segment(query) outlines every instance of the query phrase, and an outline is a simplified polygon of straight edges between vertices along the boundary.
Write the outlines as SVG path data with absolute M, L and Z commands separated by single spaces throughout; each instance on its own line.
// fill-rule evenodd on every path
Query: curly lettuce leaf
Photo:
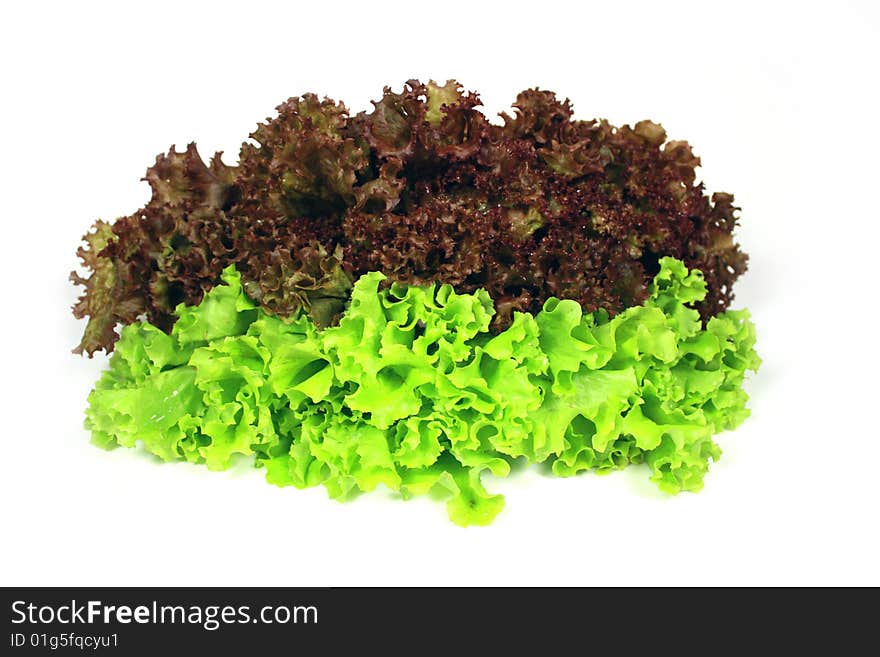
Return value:
M 617 128 L 605 120 L 577 120 L 571 103 L 546 90 L 528 89 L 519 94 L 503 125 L 494 124 L 480 109 L 480 97 L 452 80 L 424 84 L 413 78 L 398 91 L 386 87 L 370 111 L 351 114 L 344 104 L 308 93 L 284 101 L 241 145 L 238 166 L 225 165 L 219 153 L 204 161 L 194 144 L 159 155 L 144 177 L 153 192 L 147 205 L 108 224 L 99 221 L 80 252 L 85 272 L 72 280 L 85 288 L 73 314 L 90 320 L 78 351 L 113 350 L 117 327 L 143 318 L 170 333 L 177 304 L 198 305 L 207 291 L 222 283 L 221 271 L 233 264 L 241 272 L 246 293 L 267 312 L 291 321 L 304 311 L 320 328 L 338 323 L 355 278 L 379 270 L 395 281 L 421 287 L 440 280 L 469 295 L 485 289 L 495 302 L 494 332 L 509 328 L 517 311 L 538 315 L 548 298 L 569 299 L 588 312 L 601 308 L 612 314 L 646 302 L 661 254 L 674 255 L 705 275 L 707 293 L 697 306 L 705 320 L 728 308 L 736 279 L 746 270 L 747 258 L 734 239 L 738 210 L 730 193 L 707 195 L 694 170 L 701 163 L 685 141 L 669 141 L 663 127 L 649 120 Z
M 396 283 L 383 287 L 384 274 L 368 273 L 357 281 L 339 325 L 321 329 L 305 311 L 286 321 L 267 313 L 247 296 L 234 266 L 223 271 L 223 284 L 212 289 L 198 306 L 180 306 L 170 335 L 147 323 L 126 325 L 107 370 L 90 396 L 86 422 L 96 444 L 107 448 L 137 444 L 163 459 L 202 462 L 212 469 L 226 469 L 235 458 L 252 457 L 274 485 L 304 488 L 323 484 L 332 498 L 344 500 L 382 485 L 406 498 L 431 491 L 446 496 L 449 518 L 462 526 L 489 524 L 503 508 L 503 497 L 485 491 L 482 473 L 506 477 L 515 458 L 547 463 L 558 477 L 590 470 L 603 473 L 633 464 L 646 464 L 659 488 L 670 493 L 700 490 L 710 462 L 721 455 L 712 435 L 740 424 L 748 415 L 743 379 L 761 363 L 754 350 L 755 332 L 746 311 L 726 311 L 704 323 L 693 306 L 706 296 L 704 277 L 673 258 L 663 258 L 646 302 L 610 317 L 604 312 L 586 313 L 575 301 L 550 299 L 538 314 L 514 313 L 509 329 L 493 335 L 489 330 L 495 310 L 487 293 L 457 294 L 450 285 L 404 286 Z

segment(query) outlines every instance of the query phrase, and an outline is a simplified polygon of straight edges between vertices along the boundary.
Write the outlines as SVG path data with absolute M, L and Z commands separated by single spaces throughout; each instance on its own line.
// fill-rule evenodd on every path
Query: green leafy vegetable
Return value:
M 373 271 L 355 282 L 347 308 L 337 326 L 320 329 L 304 309 L 284 321 L 267 313 L 244 292 L 240 275 L 232 265 L 197 307 L 178 306 L 171 334 L 141 321 L 125 326 L 108 368 L 90 396 L 86 424 L 101 447 L 142 445 L 163 459 L 202 462 L 212 469 L 225 469 L 237 455 L 253 456 L 272 484 L 305 487 L 323 484 L 333 498 L 344 499 L 382 484 L 406 497 L 435 490 L 447 492 L 449 518 L 461 525 L 488 525 L 503 507 L 503 498 L 483 489 L 481 474 L 508 475 L 513 458 L 552 463 L 553 474 L 566 476 L 590 469 L 603 473 L 634 463 L 647 463 L 653 480 L 665 491 L 700 490 L 709 462 L 721 453 L 711 436 L 740 423 L 748 414 L 741 385 L 746 372 L 758 368 L 754 329 L 745 311 L 726 311 L 704 322 L 692 305 L 704 299 L 706 287 L 702 274 L 671 258 L 662 258 L 645 302 L 616 314 L 585 312 L 576 301 L 548 299 L 537 315 L 515 312 L 505 331 L 489 332 L 495 310 L 485 290 L 460 295 L 449 285 L 382 285 L 386 276 Z

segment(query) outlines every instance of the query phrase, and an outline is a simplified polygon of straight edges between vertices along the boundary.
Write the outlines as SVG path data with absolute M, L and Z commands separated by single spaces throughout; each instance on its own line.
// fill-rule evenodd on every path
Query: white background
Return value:
M 3 311 L 0 585 L 670 584 L 880 584 L 878 513 L 878 207 L 878 78 L 880 23 L 875 3 L 556 3 L 547 2 L 263 3 L 5 3 L 0 12 Z M 410 77 L 458 80 L 481 94 L 489 114 L 508 108 L 519 89 L 537 85 L 572 99 L 579 118 L 603 116 L 619 124 L 647 118 L 662 122 L 672 139 L 689 139 L 704 162 L 699 174 L 710 190 L 733 191 L 743 212 L 739 239 L 751 257 L 751 270 L 738 284 L 737 304 L 753 310 L 764 368 L 749 384 L 754 415 L 740 429 L 718 437 L 725 456 L 711 469 L 703 493 L 666 497 L 655 491 L 644 469 L 558 480 L 529 471 L 488 485 L 508 498 L 506 508 L 491 527 L 462 529 L 447 521 L 444 505 L 424 499 L 403 503 L 375 493 L 345 505 L 329 500 L 324 491 L 272 488 L 248 465 L 221 474 L 185 464 L 163 465 L 135 450 L 100 451 L 81 427 L 86 395 L 107 361 L 71 355 L 83 326 L 68 314 L 76 293 L 66 280 L 80 236 L 97 217 L 108 219 L 131 212 L 149 198 L 143 170 L 167 146 L 197 140 L 203 155 L 221 148 L 234 163 L 241 140 L 284 99 L 310 90 L 345 101 L 354 112 L 365 109 L 387 83 L 397 88 Z

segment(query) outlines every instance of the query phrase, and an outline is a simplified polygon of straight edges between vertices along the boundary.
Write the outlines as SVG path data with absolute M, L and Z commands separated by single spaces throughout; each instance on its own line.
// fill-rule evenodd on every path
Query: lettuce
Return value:
M 479 96 L 451 80 L 442 85 L 409 80 L 398 93 L 387 86 L 370 111 L 351 114 L 344 104 L 308 93 L 287 100 L 251 134 L 238 153 L 238 165 L 225 164 L 221 152 L 204 159 L 194 143 L 159 155 L 143 177 L 153 192 L 145 206 L 110 223 L 98 221 L 78 252 L 84 270 L 71 279 L 84 289 L 73 314 L 89 321 L 77 352 L 91 354 L 115 347 L 117 326 L 144 318 L 165 331 L 172 329 L 178 304 L 197 305 L 231 264 L 241 272 L 244 291 L 267 312 L 287 319 L 305 312 L 319 327 L 337 325 L 355 278 L 379 270 L 392 280 L 413 285 L 443 282 L 468 295 L 485 288 L 494 300 L 493 332 L 509 328 L 517 311 L 537 315 L 550 297 L 574 300 L 589 312 L 604 307 L 611 315 L 645 301 L 661 255 L 675 256 L 705 275 L 706 295 L 698 307 L 704 320 L 728 308 L 736 279 L 746 271 L 748 259 L 734 239 L 739 210 L 731 193 L 708 194 L 694 172 L 700 161 L 686 141 L 669 140 L 662 126 L 647 120 L 618 127 L 605 120 L 576 120 L 572 104 L 549 91 L 528 88 L 518 95 L 501 126 L 482 112 Z
M 691 305 L 704 299 L 706 287 L 702 274 L 671 258 L 663 258 L 646 302 L 611 317 L 604 312 L 585 313 L 576 301 L 549 299 L 538 314 L 516 313 L 506 331 L 492 334 L 493 302 L 485 291 L 458 295 L 450 285 L 402 286 L 373 271 L 356 280 L 347 309 L 336 327 L 320 329 L 305 311 L 284 320 L 263 311 L 244 292 L 239 274 L 232 265 L 223 271 L 223 283 L 206 293 L 199 306 L 179 306 L 171 335 L 145 322 L 126 325 L 107 369 L 89 397 L 86 423 L 95 444 L 107 448 L 137 444 L 163 459 L 200 462 L 220 471 L 239 455 L 252 456 L 273 484 L 301 488 L 323 484 L 333 498 L 344 500 L 381 484 L 407 498 L 433 490 L 448 496 L 448 516 L 459 525 L 488 525 L 503 507 L 503 497 L 486 492 L 481 474 L 508 475 L 514 458 L 547 463 L 558 477 L 590 470 L 605 472 L 644 462 L 658 486 L 669 493 L 700 490 L 710 461 L 721 455 L 711 436 L 741 423 L 748 414 L 742 383 L 746 372 L 758 369 L 754 328 L 746 311 L 726 311 L 705 322 Z

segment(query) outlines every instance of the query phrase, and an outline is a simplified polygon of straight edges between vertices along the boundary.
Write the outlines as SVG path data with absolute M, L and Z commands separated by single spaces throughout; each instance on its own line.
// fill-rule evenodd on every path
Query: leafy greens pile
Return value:
M 448 283 L 464 294 L 486 289 L 495 303 L 494 331 L 510 326 L 514 310 L 537 313 L 549 297 L 577 300 L 586 311 L 605 309 L 612 314 L 644 301 L 661 256 L 672 256 L 703 272 L 709 289 L 700 309 L 705 319 L 728 307 L 734 281 L 746 268 L 746 258 L 732 239 L 735 209 L 732 195 L 717 192 L 709 200 L 693 172 L 699 161 L 685 141 L 667 141 L 662 127 L 647 120 L 617 129 L 605 121 L 574 120 L 571 106 L 545 91 L 527 90 L 517 96 L 515 117 L 503 115 L 504 125 L 491 124 L 477 108 L 480 100 L 451 81 L 443 86 L 411 80 L 399 94 L 387 89 L 372 111 L 350 117 L 344 105 L 308 94 L 278 106 L 278 116 L 260 125 L 242 147 L 237 168 L 225 165 L 217 153 L 206 166 L 192 143 L 182 154 L 173 148 L 146 172 L 153 196 L 144 208 L 111 224 L 99 220 L 79 253 L 90 276 L 72 275 L 86 290 L 74 310 L 77 317 L 90 317 L 79 351 L 112 350 L 117 323 L 128 324 L 143 315 L 154 325 L 169 331 L 177 304 L 196 305 L 231 263 L 237 265 L 247 294 L 269 312 L 287 318 L 304 308 L 319 326 L 333 325 L 343 310 L 354 280 L 366 273 L 380 270 L 393 280 L 411 284 Z
M 337 326 L 320 330 L 306 313 L 287 323 L 263 311 L 243 292 L 240 275 L 232 265 L 223 272 L 224 285 L 213 288 L 198 307 L 178 306 L 178 320 L 169 335 L 147 322 L 126 325 L 107 370 L 90 396 L 87 423 L 97 444 L 106 447 L 143 445 L 162 459 L 204 462 L 210 469 L 226 469 L 235 454 L 253 455 L 271 483 L 304 487 L 324 484 L 333 498 L 345 499 L 380 483 L 407 496 L 439 487 L 450 492 L 449 517 L 459 525 L 488 524 L 502 508 L 503 497 L 485 492 L 480 474 L 508 475 L 513 458 L 552 463 L 552 472 L 565 477 L 590 468 L 602 472 L 645 461 L 664 491 L 699 490 L 710 459 L 720 456 L 712 434 L 739 424 L 747 415 L 741 384 L 746 370 L 757 369 L 754 329 L 745 311 L 727 311 L 702 324 L 699 313 L 688 305 L 705 298 L 705 283 L 699 271 L 688 272 L 679 260 L 663 258 L 646 302 L 611 317 L 603 311 L 585 314 L 575 301 L 551 299 L 537 315 L 515 312 L 508 328 L 495 335 L 488 330 L 495 311 L 488 293 L 457 294 L 450 285 L 378 287 L 385 276 L 376 272 L 361 277 L 353 288 L 350 305 Z
M 747 371 L 758 369 L 755 334 L 747 312 L 728 310 L 734 281 L 746 268 L 746 257 L 732 239 L 736 211 L 731 194 L 706 195 L 693 170 L 700 163 L 685 142 L 668 141 L 661 126 L 645 120 L 632 127 L 573 119 L 570 105 L 548 92 L 528 89 L 517 97 L 515 116 L 492 125 L 458 84 L 409 81 L 400 94 L 387 89 L 372 111 L 350 116 L 343 105 L 308 94 L 288 101 L 243 144 L 238 166 L 226 166 L 218 153 L 206 165 L 193 146 L 159 156 L 146 175 L 153 197 L 144 208 L 111 224 L 98 220 L 78 253 L 88 273 L 71 277 L 86 288 L 73 313 L 90 319 L 77 352 L 111 351 L 110 364 L 89 397 L 86 425 L 100 447 L 142 445 L 163 459 L 205 463 L 211 469 L 226 469 L 237 455 L 253 458 L 272 484 L 305 487 L 323 484 L 334 498 L 345 499 L 381 484 L 406 496 L 446 490 L 450 518 L 459 525 L 489 524 L 502 508 L 503 498 L 485 491 L 481 475 L 506 476 L 516 459 L 545 464 L 559 477 L 646 463 L 662 491 L 700 490 L 710 460 L 721 455 L 712 435 L 738 425 L 748 414 L 742 383 Z

